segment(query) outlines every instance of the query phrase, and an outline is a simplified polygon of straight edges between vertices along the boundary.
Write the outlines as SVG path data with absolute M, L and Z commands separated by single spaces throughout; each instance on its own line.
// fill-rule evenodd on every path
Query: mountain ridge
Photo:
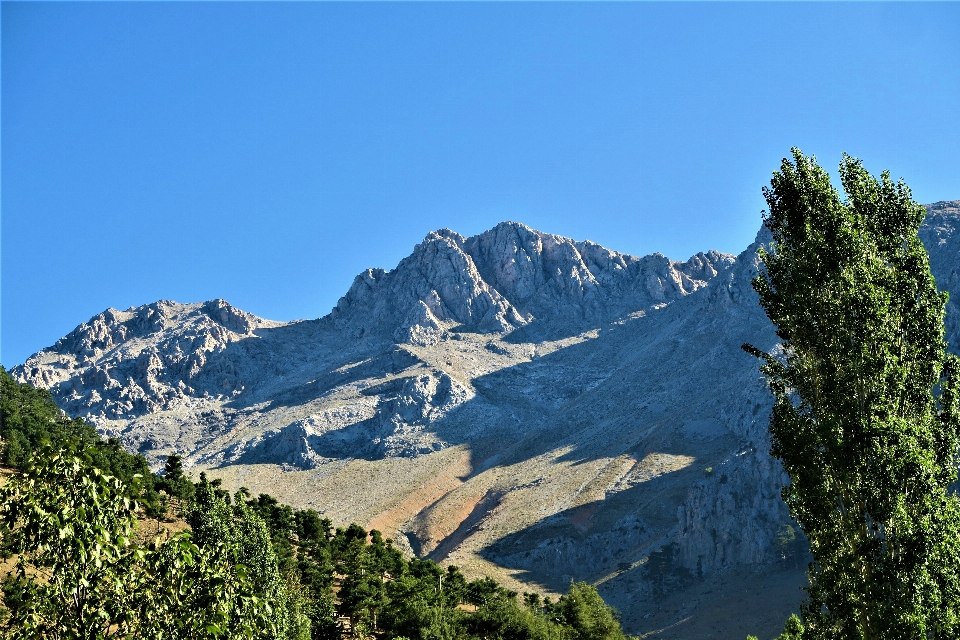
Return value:
M 360 274 L 330 314 L 340 326 L 359 320 L 352 310 L 359 306 L 370 319 L 370 323 L 360 322 L 360 331 L 367 331 L 369 325 L 398 325 L 404 329 L 420 326 L 432 331 L 439 320 L 480 332 L 504 332 L 565 312 L 588 319 L 596 319 L 674 299 L 698 288 L 717 274 L 716 266 L 733 259 L 718 252 L 698 253 L 685 262 L 671 261 L 658 253 L 640 258 L 611 251 L 589 241 L 578 242 L 559 236 L 537 232 L 520 223 L 503 222 L 486 232 L 467 238 L 445 228 L 431 233 L 393 270 L 369 269 Z M 375 298 L 372 310 L 364 305 Z M 621 303 L 614 302 L 613 297 L 625 298 Z

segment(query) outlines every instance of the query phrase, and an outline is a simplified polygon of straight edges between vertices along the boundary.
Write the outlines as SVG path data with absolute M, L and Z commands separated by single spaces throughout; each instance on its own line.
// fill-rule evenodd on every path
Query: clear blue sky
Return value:
M 960 198 L 960 4 L 954 3 L 613 3 L 350 3 L 2 3 L 2 364 L 15 365 L 107 307 L 125 308 L 164 298 L 188 303 L 218 297 L 272 320 L 326 315 L 362 268 L 392 268 L 430 230 L 446 226 L 470 236 L 506 219 L 638 255 L 659 251 L 677 260 L 710 248 L 737 253 L 751 241 L 760 224 L 761 188 L 793 144 L 834 170 L 843 150 L 863 159 L 868 169 L 903 176 L 920 202 Z

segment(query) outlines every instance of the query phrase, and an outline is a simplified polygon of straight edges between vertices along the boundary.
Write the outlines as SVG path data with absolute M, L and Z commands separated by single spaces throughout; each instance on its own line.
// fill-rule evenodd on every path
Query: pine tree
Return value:
M 178 481 L 184 477 L 182 461 L 181 456 L 174 454 L 167 456 L 164 468 L 164 478 L 169 481 L 174 482 Z

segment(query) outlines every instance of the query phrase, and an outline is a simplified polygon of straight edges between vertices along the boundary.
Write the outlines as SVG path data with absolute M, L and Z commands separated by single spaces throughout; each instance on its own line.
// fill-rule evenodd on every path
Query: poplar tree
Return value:
M 943 321 L 947 294 L 938 292 L 917 233 L 926 213 L 902 181 L 893 182 L 886 171 L 876 180 L 857 160 L 844 154 L 839 172 L 846 197 L 843 201 L 816 160 L 793 148 L 793 161 L 785 159 L 764 193 L 769 209 L 763 219 L 774 238 L 769 252 L 761 252 L 762 268 L 753 285 L 782 342 L 782 350 L 768 355 L 746 344 L 745 350 L 763 359 L 762 368 L 776 401 L 771 418 L 772 454 L 781 460 L 791 480 L 781 494 L 809 540 L 813 559 L 809 571 L 808 597 L 802 609 L 804 638 L 923 639 L 960 637 L 960 505 L 947 487 L 957 479 L 957 456 L 960 433 L 957 388 L 959 361 L 945 350 Z

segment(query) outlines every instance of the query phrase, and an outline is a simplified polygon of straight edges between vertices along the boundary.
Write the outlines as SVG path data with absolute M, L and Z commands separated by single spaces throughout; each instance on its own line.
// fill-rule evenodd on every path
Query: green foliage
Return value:
M 127 492 L 128 497 L 136 499 L 155 517 L 165 511 L 165 502 L 156 489 L 156 479 L 144 457 L 126 452 L 115 438 L 102 440 L 92 425 L 79 418 L 68 418 L 55 404 L 49 391 L 18 383 L 0 366 L 0 438 L 6 443 L 1 452 L 3 463 L 19 468 L 27 463 L 33 453 L 45 447 L 84 449 L 88 463 L 121 481 Z
M 7 585 L 8 591 L 17 591 L 16 606 L 6 624 L 13 629 L 13 637 L 106 637 L 117 613 L 111 610 L 111 603 L 117 602 L 123 589 L 123 582 L 118 569 L 128 562 L 130 541 L 135 521 L 133 514 L 134 505 L 124 494 L 120 481 L 89 465 L 88 449 L 86 461 L 70 453 L 53 453 L 34 464 L 22 475 L 13 477 L 0 491 L 0 510 L 11 550 L 18 554 L 15 580 Z
M 579 638 L 574 631 L 564 624 L 550 619 L 545 615 L 520 607 L 514 598 L 499 592 L 495 597 L 488 599 L 474 614 L 463 621 L 470 637 L 481 638 L 495 638 L 505 640 L 561 640 Z
M 223 497 L 217 494 L 215 485 L 208 482 L 202 477 L 201 482 L 196 486 L 195 499 L 186 518 L 197 544 L 203 547 L 222 544 L 230 562 L 235 562 L 236 532 L 233 523 L 233 512 L 230 506 Z
M 574 631 L 578 640 L 623 640 L 625 637 L 620 627 L 616 611 L 604 602 L 594 587 L 584 582 L 571 584 L 568 593 L 560 599 L 555 610 L 559 612 L 564 623 L 570 626 Z
M 340 626 L 337 620 L 332 592 L 311 600 L 307 613 L 310 624 L 311 640 L 340 640 L 342 635 Z
M 218 559 L 215 547 L 202 550 L 191 542 L 190 534 L 181 534 L 163 544 L 140 547 L 132 542 L 135 506 L 122 482 L 90 464 L 97 450 L 89 446 L 80 451 L 41 449 L 25 462 L 26 472 L 12 477 L 0 491 L 0 515 L 5 526 L 4 543 L 18 555 L 16 571 L 3 585 L 8 615 L 4 623 L 9 638 L 93 639 L 104 638 L 171 638 L 258 637 L 269 622 L 266 602 L 255 595 L 253 582 Z
M 150 545 L 144 552 L 144 561 L 124 577 L 130 586 L 125 608 L 127 621 L 133 637 L 155 640 L 174 638 L 262 637 L 272 626 L 273 612 L 245 570 L 231 565 L 224 560 L 224 549 L 215 546 L 202 549 L 193 543 L 191 534 L 184 532 L 161 544 Z
M 903 183 L 894 183 L 886 172 L 876 180 L 854 159 L 844 155 L 839 172 L 848 200 L 842 201 L 822 168 L 794 148 L 792 162 L 786 159 L 764 192 L 770 209 L 764 220 L 774 237 L 773 252 L 762 254 L 763 270 L 753 284 L 784 345 L 782 358 L 744 347 L 759 358 L 776 400 L 770 426 L 773 455 L 781 460 L 792 482 L 782 492 L 792 515 L 806 534 L 814 560 L 809 575 L 808 599 L 803 608 L 804 638 L 957 638 L 960 631 L 960 502 L 946 487 L 956 480 L 956 458 L 960 441 L 956 358 L 945 353 L 943 321 L 947 296 L 938 292 L 917 232 L 925 214 Z
M 194 495 L 194 483 L 184 474 L 181 456 L 174 454 L 168 456 L 164 468 L 163 476 L 157 478 L 155 485 L 157 489 L 161 489 L 170 496 L 174 496 L 182 500 L 191 500 Z
M 302 622 L 291 608 L 285 581 L 281 577 L 276 554 L 271 543 L 270 534 L 262 518 L 239 498 L 235 503 L 233 511 L 234 538 L 236 546 L 236 563 L 245 566 L 257 592 L 274 608 L 273 624 L 277 638 L 287 638 L 288 622 L 292 618 L 296 627 Z
M 272 611 L 269 617 L 271 630 L 270 638 L 286 638 L 291 619 L 295 631 L 306 624 L 302 614 L 296 612 L 302 610 L 302 603 L 296 599 L 291 603 L 287 595 L 287 586 L 280 573 L 276 556 L 270 541 L 270 533 L 264 521 L 242 498 L 242 494 L 238 493 L 234 505 L 229 504 L 214 484 L 207 482 L 205 476 L 195 489 L 195 500 L 187 517 L 197 543 L 202 549 L 216 549 L 216 557 L 231 567 L 238 574 L 247 577 L 258 596 L 270 604 Z M 291 604 L 296 611 L 290 611 Z
M 29 458 L 31 453 L 45 442 L 59 445 L 68 441 L 87 444 L 99 443 L 100 439 L 93 427 L 81 419 L 70 419 L 56 406 L 49 391 L 18 383 L 4 369 L 0 366 L 0 437 L 7 443 L 2 453 L 3 463 L 20 468 Z
M 792 614 L 788 619 L 785 624 L 783 633 L 776 640 L 802 640 L 804 633 L 804 627 L 800 619 L 796 614 Z
M 774 543 L 779 561 L 786 565 L 798 568 L 802 560 L 806 564 L 807 551 L 809 545 L 802 531 L 790 523 L 785 523 L 779 528 Z

